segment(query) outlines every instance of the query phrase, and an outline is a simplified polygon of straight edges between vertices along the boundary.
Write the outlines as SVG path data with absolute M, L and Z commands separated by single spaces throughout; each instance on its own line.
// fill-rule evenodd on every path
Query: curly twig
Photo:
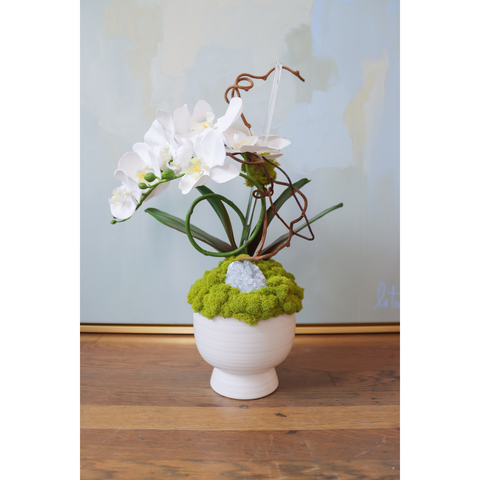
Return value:
M 249 91 L 254 85 L 253 79 L 258 79 L 266 81 L 269 76 L 275 69 L 274 66 L 268 73 L 262 76 L 257 76 L 246 73 L 243 73 L 237 76 L 235 83 L 227 88 L 225 92 L 225 99 L 228 104 L 230 103 L 228 96 L 229 92 L 231 92 L 230 97 L 231 98 L 235 97 L 233 96 L 241 97 L 240 90 Z M 288 67 L 282 65 L 282 68 L 290 72 L 294 75 L 298 77 L 301 81 L 305 82 L 305 80 L 300 74 L 298 70 L 294 71 Z M 242 112 L 241 117 L 246 127 L 250 130 L 251 125 L 246 119 Z M 248 82 L 248 85 L 241 85 L 240 82 Z
M 240 260 L 250 260 L 256 262 L 273 257 L 285 247 L 289 247 L 293 236 L 297 236 L 306 240 L 311 241 L 315 238 L 306 214 L 308 203 L 306 196 L 296 187 L 294 186 L 286 172 L 277 165 L 266 158 L 247 151 L 246 155 L 251 161 L 249 162 L 237 157 L 238 153 L 227 153 L 227 155 L 242 164 L 262 167 L 270 185 L 262 190 L 258 189 L 253 191 L 252 195 L 259 200 L 267 196 L 273 213 L 282 223 L 288 230 L 288 236 L 285 242 L 280 245 L 271 253 L 262 255 L 261 253 L 266 238 L 268 222 L 266 208 L 264 213 L 263 228 L 260 244 L 256 252 L 255 256 L 244 257 Z M 280 185 L 289 187 L 290 191 L 301 211 L 301 215 L 288 224 L 279 214 L 275 208 L 273 199 L 274 189 L 274 185 Z M 265 162 L 269 163 L 282 172 L 288 180 L 288 183 L 278 181 L 270 175 L 265 165 Z M 310 234 L 310 238 L 300 234 L 294 230 L 294 225 L 303 219 L 305 219 Z M 303 206 L 297 196 L 297 194 L 301 196 L 304 202 Z

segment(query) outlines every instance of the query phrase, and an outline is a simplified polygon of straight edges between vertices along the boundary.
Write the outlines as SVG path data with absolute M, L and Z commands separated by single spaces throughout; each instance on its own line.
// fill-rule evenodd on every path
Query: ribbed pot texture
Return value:
M 288 355 L 292 347 L 295 334 L 296 315 L 283 315 L 266 320 L 262 320 L 257 324 L 252 326 L 233 318 L 215 317 L 209 320 L 198 313 L 194 313 L 194 331 L 197 348 L 204 360 L 214 367 L 210 383 L 213 390 L 225 397 L 244 400 L 259 398 L 270 394 L 278 388 L 278 379 L 274 367 L 281 363 Z

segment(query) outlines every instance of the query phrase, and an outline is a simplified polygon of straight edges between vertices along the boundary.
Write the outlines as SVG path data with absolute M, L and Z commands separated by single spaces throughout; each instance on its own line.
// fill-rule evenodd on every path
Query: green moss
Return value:
M 251 177 L 255 180 L 263 185 L 269 185 L 270 183 L 264 169 L 261 165 L 256 166 L 254 165 L 249 165 L 249 172 Z M 274 166 L 267 162 L 265 162 L 265 166 L 268 173 L 271 177 L 275 180 L 277 176 L 276 169 Z M 254 187 L 254 183 L 246 178 L 245 185 L 249 187 Z M 245 164 L 242 164 L 242 171 L 246 174 L 246 168 Z M 272 163 L 279 165 L 275 160 L 271 160 Z
M 197 280 L 192 286 L 187 297 L 188 303 L 192 305 L 193 312 L 200 312 L 203 316 L 211 319 L 216 316 L 221 316 L 227 318 L 232 317 L 252 325 L 256 325 L 259 321 L 284 314 L 292 314 L 301 311 L 304 294 L 304 289 L 298 286 L 293 275 L 285 271 L 281 264 L 272 259 L 261 261 L 255 264 L 260 268 L 266 279 L 267 286 L 249 293 L 240 292 L 239 288 L 234 288 L 229 285 L 225 284 L 227 270 L 230 263 L 246 255 L 228 258 L 219 263 L 218 267 L 204 273 L 203 277 Z

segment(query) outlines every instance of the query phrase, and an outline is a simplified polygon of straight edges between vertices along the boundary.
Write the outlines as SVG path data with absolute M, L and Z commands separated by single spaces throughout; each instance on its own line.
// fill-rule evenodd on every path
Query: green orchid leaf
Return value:
M 261 255 L 271 253 L 276 250 L 279 246 L 285 242 L 288 237 L 288 233 L 280 237 L 267 247 L 262 250 Z M 323 211 L 317 215 L 308 220 L 310 224 L 321 218 L 327 214 L 339 208 L 343 207 L 343 203 L 339 204 L 331 207 Z M 294 230 L 295 232 L 299 232 L 308 226 L 306 222 Z
M 193 225 L 190 225 L 192 236 L 198 240 L 203 242 L 220 252 L 228 252 L 232 250 L 232 246 Z M 179 218 L 154 208 L 148 208 L 144 210 L 161 223 L 169 227 L 185 234 L 186 234 L 185 221 Z
M 292 197 L 290 187 L 286 187 L 286 188 L 274 203 L 274 209 L 278 212 L 283 205 L 288 199 Z M 254 239 L 249 245 L 248 250 L 249 255 L 254 255 L 262 236 L 263 227 L 258 233 Z M 305 185 L 308 184 L 311 180 L 304 178 L 292 184 L 297 188 L 300 189 Z M 275 216 L 271 205 L 267 211 L 267 228 Z
M 230 218 L 227 210 L 222 201 L 216 198 L 209 197 L 207 200 L 212 207 L 219 218 L 224 228 L 228 238 L 233 248 L 231 250 L 238 249 L 235 241 L 234 234 Z M 214 193 L 208 187 L 204 186 L 200 186 L 196 189 L 203 195 Z
M 250 223 L 251 216 L 252 214 L 251 210 L 252 204 L 255 204 L 253 198 L 253 194 L 254 188 L 252 187 L 249 193 L 249 197 L 248 202 L 246 213 L 245 220 L 243 227 L 242 232 L 240 243 L 242 246 L 247 239 L 249 235 L 251 226 Z M 245 250 L 245 253 L 247 253 L 247 250 Z M 248 165 L 247 168 L 248 170 Z

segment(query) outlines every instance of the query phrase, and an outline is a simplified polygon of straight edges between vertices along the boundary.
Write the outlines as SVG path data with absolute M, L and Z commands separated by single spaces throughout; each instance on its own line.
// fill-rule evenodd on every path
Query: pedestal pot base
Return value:
M 223 396 L 234 399 L 247 400 L 260 398 L 268 395 L 274 392 L 278 386 L 278 378 L 274 367 L 260 373 L 245 375 L 232 374 L 217 368 L 214 368 L 211 376 L 210 385 L 215 392 Z

